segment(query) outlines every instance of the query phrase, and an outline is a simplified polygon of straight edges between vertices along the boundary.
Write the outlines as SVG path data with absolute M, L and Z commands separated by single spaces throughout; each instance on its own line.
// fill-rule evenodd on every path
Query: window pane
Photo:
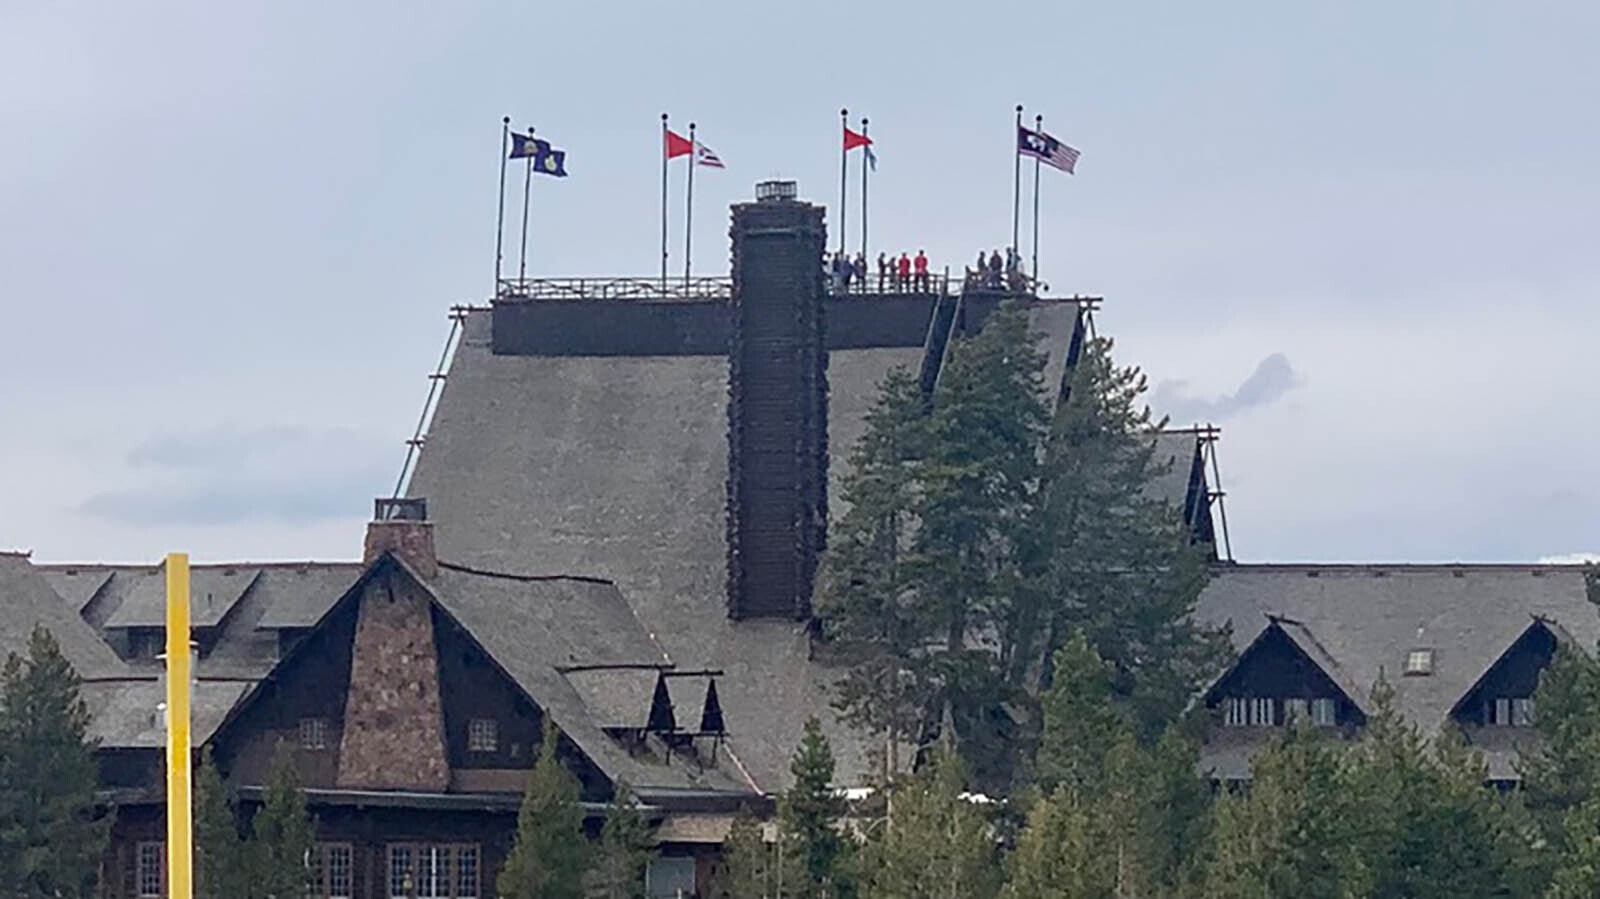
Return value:
M 389 851 L 389 892 L 392 899 L 411 899 L 408 889 L 412 867 L 412 849 L 408 846 L 390 846 Z
M 457 899 L 478 899 L 478 850 L 474 845 L 457 847 L 457 878 L 456 895 Z
M 469 751 L 480 752 L 495 752 L 498 748 L 498 725 L 496 719 L 474 718 L 469 721 Z
M 1501 726 L 1507 726 L 1511 724 L 1511 711 L 1509 698 L 1497 698 L 1494 703 L 1494 717 L 1492 723 Z
M 164 844 L 157 842 L 148 842 L 137 845 L 137 862 L 136 883 L 139 897 L 160 897 L 163 893 Z
M 1512 725 L 1518 727 L 1531 727 L 1533 723 L 1533 698 L 1517 698 L 1512 700 Z
M 324 847 L 323 859 L 326 875 L 326 895 L 331 899 L 351 899 L 351 886 L 352 848 L 346 844 L 335 844 Z
M 1247 722 L 1246 699 L 1231 696 L 1224 701 L 1224 723 L 1229 726 L 1244 726 Z
M 1271 726 L 1275 723 L 1274 718 L 1273 700 L 1269 698 L 1257 698 L 1251 700 L 1250 717 L 1250 724 L 1256 726 Z
M 1285 718 L 1287 723 L 1297 723 L 1309 719 L 1309 701 L 1302 698 L 1290 698 L 1285 700 Z
M 1320 726 L 1334 726 L 1337 722 L 1337 700 L 1330 698 L 1318 698 L 1312 701 L 1311 711 L 1313 724 Z
M 691 857 L 660 857 L 651 860 L 648 865 L 646 879 L 647 895 L 652 899 L 675 899 L 680 895 L 689 896 L 695 892 L 695 860 Z

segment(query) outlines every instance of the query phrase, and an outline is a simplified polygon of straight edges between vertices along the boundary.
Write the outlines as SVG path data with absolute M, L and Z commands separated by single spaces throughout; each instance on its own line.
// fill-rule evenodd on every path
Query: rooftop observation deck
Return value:
M 729 276 L 659 277 L 582 277 L 503 279 L 498 282 L 496 302 L 579 300 L 584 301 L 681 302 L 727 301 L 732 297 L 733 281 Z M 891 277 L 881 278 L 870 272 L 864 283 L 853 283 L 843 292 L 832 289 L 835 285 L 825 279 L 829 296 L 882 297 L 917 295 L 950 295 L 954 293 L 988 293 L 1040 300 L 1050 287 L 1016 272 L 992 281 L 976 276 L 970 271 L 964 276 L 947 272 L 929 273 L 924 279 L 912 278 L 902 283 Z M 1060 301 L 1077 302 L 1088 298 L 1075 297 Z

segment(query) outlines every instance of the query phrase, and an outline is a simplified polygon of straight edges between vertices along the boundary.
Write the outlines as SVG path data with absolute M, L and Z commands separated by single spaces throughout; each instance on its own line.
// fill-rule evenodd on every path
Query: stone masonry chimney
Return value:
M 424 579 L 432 579 L 438 575 L 438 565 L 431 522 L 427 520 L 426 500 L 421 498 L 380 498 L 375 500 L 373 520 L 369 523 L 364 542 L 363 565 L 368 566 L 386 551 L 392 551 Z
M 797 200 L 794 182 L 766 182 L 757 186 L 757 202 L 736 205 L 732 211 L 733 324 L 729 350 L 729 465 L 727 509 L 728 613 L 731 618 L 809 619 L 814 576 L 825 540 L 827 515 L 827 392 L 822 255 L 826 238 L 823 208 Z

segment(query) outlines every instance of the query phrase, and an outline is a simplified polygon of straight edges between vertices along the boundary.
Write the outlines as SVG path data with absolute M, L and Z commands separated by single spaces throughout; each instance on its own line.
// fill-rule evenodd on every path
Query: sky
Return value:
M 447 332 L 450 305 L 485 301 L 491 292 L 501 116 L 564 147 L 570 178 L 534 183 L 527 265 L 531 276 L 652 274 L 660 264 L 660 113 L 697 130 L 728 168 L 696 172 L 693 269 L 725 274 L 727 210 L 764 178 L 791 177 L 836 220 L 840 107 L 870 118 L 879 164 L 870 184 L 870 251 L 926 250 L 936 270 L 1010 242 L 1013 105 L 1083 153 L 1076 175 L 1041 175 L 1040 271 L 1056 292 L 1104 296 L 1096 326 L 1149 376 L 1157 412 L 1222 427 L 1219 461 L 1234 555 L 1248 561 L 1530 561 L 1600 552 L 1599 180 L 1600 5 L 1582 2 L 1103 3 L 715 2 L 577 4 L 354 2 L 67 4 L 9 0 L 0 10 L 0 295 L 7 341 L 0 415 L 0 544 L 48 561 L 152 561 L 172 550 L 211 560 L 356 558 L 372 497 L 391 492 Z M 683 162 L 671 172 L 671 266 L 682 270 Z M 852 160 L 848 243 L 860 244 L 859 160 Z M 508 218 L 518 222 L 521 185 L 513 178 Z M 516 226 L 507 228 L 508 267 L 516 265 Z

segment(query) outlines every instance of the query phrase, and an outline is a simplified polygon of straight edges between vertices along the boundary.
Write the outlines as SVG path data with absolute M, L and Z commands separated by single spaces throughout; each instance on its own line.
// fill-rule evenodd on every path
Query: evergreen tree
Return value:
M 596 884 L 603 899 L 643 899 L 646 869 L 651 855 L 649 827 L 639 811 L 628 782 L 619 780 L 602 828 L 594 873 Z
M 1202 895 L 1208 899 L 1277 899 L 1288 895 L 1308 899 L 1345 899 L 1370 895 L 1370 877 L 1358 837 L 1363 811 L 1350 794 L 1341 749 L 1305 727 L 1296 726 L 1254 759 L 1250 787 L 1241 795 L 1224 795 L 1215 804 L 1212 848 L 1203 878 Z
M 1115 896 L 1116 858 L 1104 850 L 1100 840 L 1100 820 L 1097 812 L 1075 788 L 1064 786 L 1032 806 L 1015 850 L 1010 857 L 1010 878 L 1008 899 L 1099 899 Z
M 1114 747 L 1133 730 L 1127 715 L 1114 705 L 1113 671 L 1079 630 L 1052 656 L 1053 682 L 1041 698 L 1042 732 L 1034 768 L 1038 785 L 1047 792 L 1063 786 L 1078 792 L 1093 792 L 1105 784 L 1105 765 Z
M 942 747 L 924 770 L 894 787 L 892 817 L 876 825 L 862 876 L 864 899 L 922 899 L 995 896 L 1002 876 L 991 825 L 981 807 L 964 797 L 960 760 L 949 750 Z
M 36 627 L 29 638 L 27 659 L 11 653 L 0 671 L 0 894 L 31 897 L 90 897 L 94 894 L 99 862 L 108 838 L 109 818 L 97 809 L 94 796 L 98 775 L 93 742 L 86 737 L 90 716 L 79 692 L 81 681 L 52 635 L 42 627 Z
M 795 751 L 790 767 L 793 783 L 782 799 L 779 814 L 781 833 L 779 844 L 784 870 L 785 897 L 827 899 L 847 894 L 848 882 L 845 866 L 848 849 L 839 828 L 846 809 L 843 799 L 836 794 L 832 782 L 836 765 L 830 746 L 815 717 L 806 720 L 802 741 Z
M 723 847 L 724 866 L 719 878 L 720 891 L 713 894 L 731 899 L 777 899 L 775 870 L 772 847 L 764 841 L 760 822 L 745 810 L 735 817 Z
M 194 777 L 194 825 L 195 847 L 194 858 L 195 892 L 197 899 L 231 899 L 248 895 L 248 879 L 246 875 L 245 844 L 240 838 L 235 811 L 209 749 L 203 756 Z
M 311 887 L 309 864 L 316 849 L 315 830 L 295 768 L 293 751 L 285 741 L 279 741 L 271 766 L 261 808 L 252 820 L 252 833 L 247 846 L 250 867 L 249 876 L 253 895 L 268 899 L 302 899 Z
M 1039 520 L 1035 524 L 1041 600 L 1021 608 L 1011 625 L 1016 650 L 1007 675 L 1025 686 L 1032 678 L 1048 684 L 1050 671 L 1042 663 L 1077 630 L 1112 667 L 1114 696 L 1132 714 L 1141 742 L 1151 742 L 1180 714 L 1197 687 L 1220 670 L 1230 651 L 1226 634 L 1197 624 L 1191 613 L 1208 576 L 1205 552 L 1191 545 L 1181 511 L 1148 494 L 1151 483 L 1167 470 L 1154 456 L 1154 434 L 1165 422 L 1153 420 L 1142 398 L 1148 383 L 1136 367 L 1119 368 L 1112 362 L 1112 342 L 1101 337 L 1086 344 L 1051 425 L 1043 469 Z
M 558 756 L 559 733 L 547 715 L 539 755 L 534 765 L 519 814 L 517 832 L 513 846 L 498 879 L 498 894 L 505 899 L 578 899 L 583 895 L 588 849 L 584 833 L 579 784 L 563 765 Z

